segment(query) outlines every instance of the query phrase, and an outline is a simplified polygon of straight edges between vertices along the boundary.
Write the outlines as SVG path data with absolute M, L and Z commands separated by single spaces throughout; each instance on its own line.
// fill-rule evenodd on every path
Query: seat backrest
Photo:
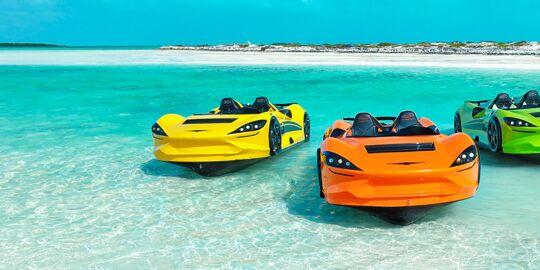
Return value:
M 497 96 L 490 105 L 489 108 L 495 110 L 499 109 L 506 110 L 511 108 L 513 104 L 513 101 L 507 93 L 501 93 L 497 95 Z
M 352 125 L 351 132 L 353 137 L 364 137 L 377 136 L 382 128 L 382 126 L 371 114 L 367 113 L 358 113 L 355 117 Z
M 256 98 L 252 106 L 255 109 L 260 113 L 269 111 L 270 109 L 270 104 L 268 98 L 264 97 L 260 97 Z
M 537 90 L 531 90 L 524 94 L 520 100 L 516 105 L 519 108 L 531 108 L 540 107 L 540 97 Z
M 236 102 L 231 98 L 226 98 L 222 99 L 219 109 L 219 112 L 222 114 L 232 114 L 236 112 L 240 108 Z
M 396 133 L 405 128 L 413 126 L 422 126 L 419 121 L 416 115 L 413 111 L 402 111 L 396 118 L 393 124 L 392 125 L 392 132 Z

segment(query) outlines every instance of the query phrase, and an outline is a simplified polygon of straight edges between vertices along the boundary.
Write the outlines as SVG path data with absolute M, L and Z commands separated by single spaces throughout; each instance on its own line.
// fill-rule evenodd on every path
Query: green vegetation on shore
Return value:
M 307 47 L 317 47 L 333 49 L 340 49 L 356 47 L 374 48 L 397 47 L 434 47 L 432 46 L 441 47 L 447 47 L 455 49 L 478 46 L 483 43 L 490 43 L 501 49 L 506 49 L 510 47 L 521 47 L 529 45 L 530 42 L 525 41 L 511 42 L 504 42 L 486 41 L 480 42 L 458 41 L 453 41 L 451 42 L 429 42 L 407 43 L 402 43 L 404 44 L 386 42 L 367 44 L 343 44 L 339 43 L 331 44 L 327 43 L 321 44 L 304 44 L 296 42 L 286 43 L 288 42 L 281 42 L 269 44 L 258 44 L 258 46 L 279 46 L 288 48 Z M 180 47 L 206 47 L 215 46 L 217 45 L 202 44 L 200 45 L 173 45 Z M 250 44 L 222 44 L 222 46 L 231 46 L 236 45 L 242 48 L 246 48 Z
M 348 53 L 400 53 L 423 54 L 474 54 L 497 55 L 540 55 L 540 42 L 532 41 L 506 42 L 485 41 L 481 42 L 456 41 L 448 42 L 393 43 L 386 42 L 367 44 L 327 44 L 278 43 L 268 44 L 253 44 L 248 41 L 247 43 L 187 46 L 183 45 L 171 46 L 162 46 L 161 49 L 168 50 L 196 50 L 219 51 L 280 52 L 325 52 Z

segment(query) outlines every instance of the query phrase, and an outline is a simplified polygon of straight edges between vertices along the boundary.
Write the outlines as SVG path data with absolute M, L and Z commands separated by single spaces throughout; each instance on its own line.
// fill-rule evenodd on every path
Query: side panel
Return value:
M 292 117 L 290 117 L 280 112 L 273 112 L 272 115 L 276 117 L 280 123 L 282 130 L 282 149 L 285 149 L 291 146 L 304 141 L 304 115 L 305 111 L 302 107 L 296 104 L 293 104 L 285 108 L 290 110 Z
M 488 109 L 486 110 L 472 103 L 467 102 L 458 110 L 461 120 L 462 131 L 467 134 L 472 138 L 475 139 L 477 138 L 480 142 L 485 143 L 487 138 L 485 128 L 489 119 L 485 116 L 491 114 L 492 111 Z

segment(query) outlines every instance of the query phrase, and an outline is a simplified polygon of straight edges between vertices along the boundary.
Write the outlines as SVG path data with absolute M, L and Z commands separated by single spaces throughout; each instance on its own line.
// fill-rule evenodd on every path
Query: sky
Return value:
M 0 42 L 34 42 L 70 45 L 153 45 L 246 43 L 265 44 L 283 42 L 316 43 L 378 43 L 382 42 L 405 43 L 444 41 L 540 41 L 540 0 L 408 0 L 191 0 L 0 0 Z

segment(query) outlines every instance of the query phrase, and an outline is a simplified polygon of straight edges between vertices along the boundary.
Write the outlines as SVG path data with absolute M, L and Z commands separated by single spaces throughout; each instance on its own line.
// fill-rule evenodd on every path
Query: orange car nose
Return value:
M 418 205 L 436 204 L 460 200 L 474 196 L 477 188 L 478 167 L 477 160 L 472 164 L 442 169 L 420 170 L 381 171 L 373 173 L 362 171 L 355 171 L 332 168 L 325 166 L 322 172 L 323 191 L 329 203 L 344 205 L 371 206 L 392 207 Z

